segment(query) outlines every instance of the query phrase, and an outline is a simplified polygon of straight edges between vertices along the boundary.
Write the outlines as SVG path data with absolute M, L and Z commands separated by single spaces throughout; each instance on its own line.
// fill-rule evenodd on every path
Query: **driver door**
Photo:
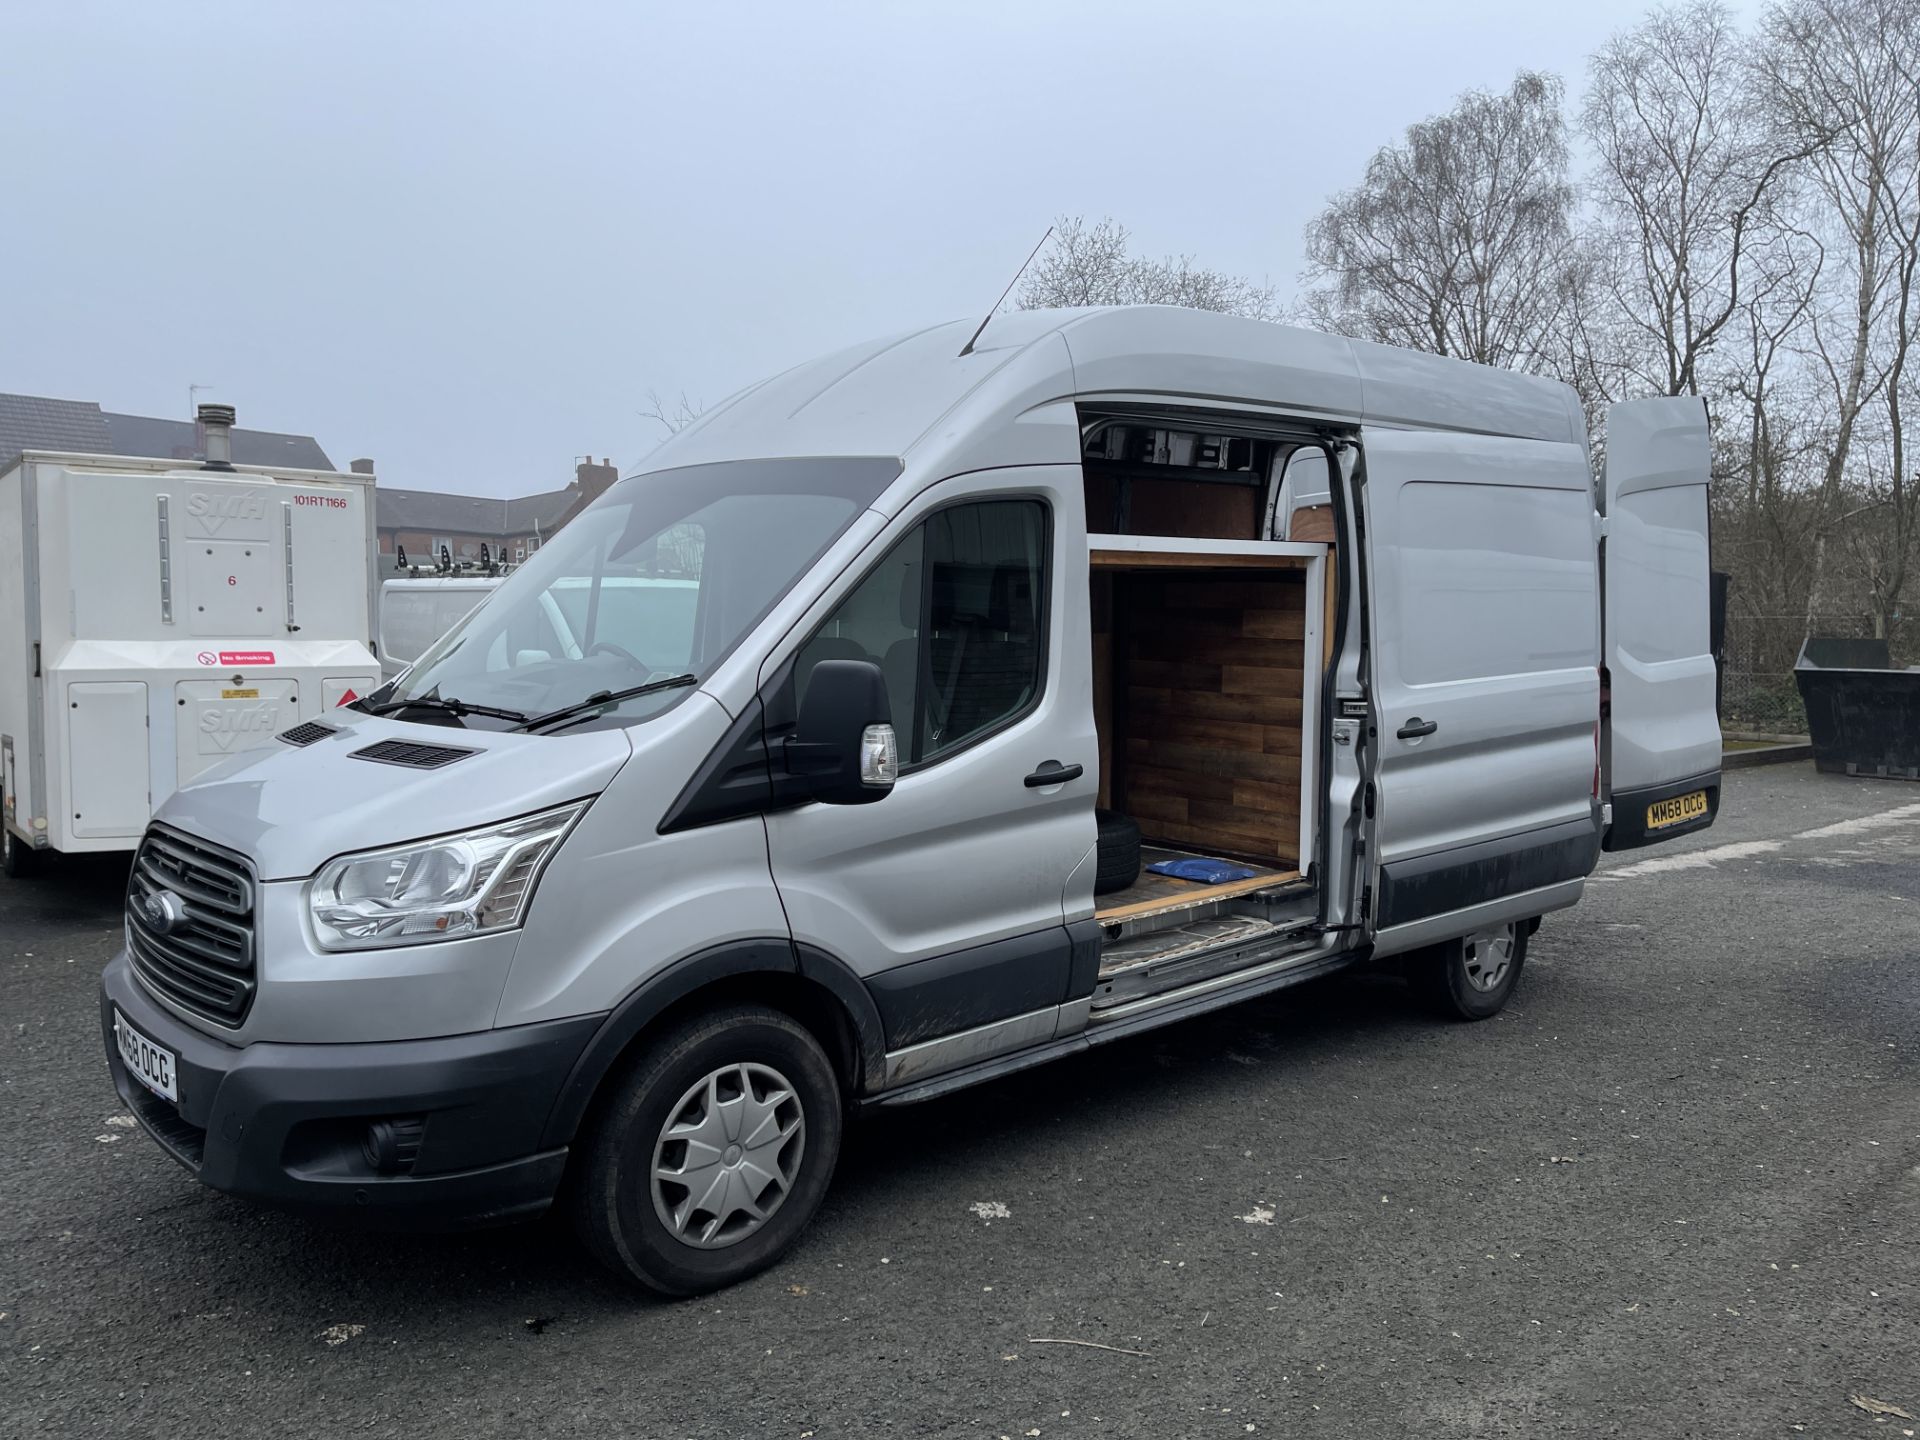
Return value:
M 1062 899 L 1094 849 L 1098 749 L 1093 720 L 1087 558 L 1081 476 L 1075 467 L 1036 467 L 963 477 L 932 486 L 906 508 L 766 663 L 762 684 L 789 695 L 769 699 L 770 741 L 821 659 L 865 659 L 881 667 L 902 757 L 900 779 L 883 802 L 856 807 L 809 803 L 766 819 L 773 874 L 798 946 L 834 957 L 860 974 L 875 998 L 887 1031 L 890 1082 L 1050 1038 L 1076 970 Z

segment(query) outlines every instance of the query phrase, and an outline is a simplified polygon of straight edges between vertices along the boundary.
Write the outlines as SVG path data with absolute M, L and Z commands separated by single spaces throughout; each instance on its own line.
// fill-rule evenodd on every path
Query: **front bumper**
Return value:
M 324 1045 L 258 1042 L 241 1047 L 226 1045 L 185 1024 L 157 1004 L 136 980 L 123 951 L 103 972 L 100 1017 L 114 1087 L 150 1136 L 202 1182 L 226 1193 L 287 1208 L 435 1229 L 494 1223 L 537 1213 L 550 1205 L 565 1168 L 567 1149 L 540 1149 L 541 1135 L 564 1080 L 604 1017 L 596 1015 L 436 1039 Z M 127 1073 L 113 1032 L 116 1008 L 135 1029 L 177 1054 L 178 1106 L 150 1093 Z M 372 1121 L 420 1119 L 418 1154 L 402 1173 L 382 1173 L 364 1153 L 363 1140 Z

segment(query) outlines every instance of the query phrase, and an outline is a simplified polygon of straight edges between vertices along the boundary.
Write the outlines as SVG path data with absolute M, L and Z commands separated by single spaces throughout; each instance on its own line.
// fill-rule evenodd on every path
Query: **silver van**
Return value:
M 670 1294 L 711 1290 L 769 1265 L 794 1241 L 828 1186 L 851 1109 L 914 1103 L 1367 961 L 1395 966 L 1446 1015 L 1484 1019 L 1512 995 L 1540 917 L 1575 903 L 1599 853 L 1699 831 L 1716 816 L 1720 749 L 1708 631 L 1708 426 L 1699 399 L 1643 399 L 1613 409 L 1597 486 L 1580 404 L 1561 384 L 1293 329 L 1174 308 L 1010 313 L 865 344 L 766 380 L 689 426 L 568 525 L 395 683 L 181 788 L 147 831 L 129 883 L 125 950 L 105 971 L 100 1011 L 114 1083 L 152 1138 L 211 1187 L 293 1208 L 435 1225 L 499 1221 L 566 1204 L 589 1247 L 614 1270 Z

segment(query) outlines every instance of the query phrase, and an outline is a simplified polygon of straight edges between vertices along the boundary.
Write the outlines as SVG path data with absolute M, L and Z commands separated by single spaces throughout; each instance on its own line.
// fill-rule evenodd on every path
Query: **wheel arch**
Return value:
M 836 958 L 780 937 L 733 942 L 689 955 L 646 980 L 609 1013 L 575 1063 L 555 1101 L 542 1140 L 547 1148 L 568 1145 L 575 1139 L 604 1090 L 605 1082 L 655 1034 L 692 1014 L 727 1003 L 762 1003 L 792 1016 L 820 1041 L 849 1096 L 878 1090 L 885 1074 L 885 1042 L 881 1019 L 870 993 L 852 970 Z

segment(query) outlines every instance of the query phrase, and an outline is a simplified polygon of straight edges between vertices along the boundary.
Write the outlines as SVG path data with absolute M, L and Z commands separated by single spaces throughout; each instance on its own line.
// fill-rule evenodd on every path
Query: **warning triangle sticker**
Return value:
M 348 688 L 336 703 L 336 708 L 347 705 L 355 701 L 359 698 L 356 692 L 352 689 Z

